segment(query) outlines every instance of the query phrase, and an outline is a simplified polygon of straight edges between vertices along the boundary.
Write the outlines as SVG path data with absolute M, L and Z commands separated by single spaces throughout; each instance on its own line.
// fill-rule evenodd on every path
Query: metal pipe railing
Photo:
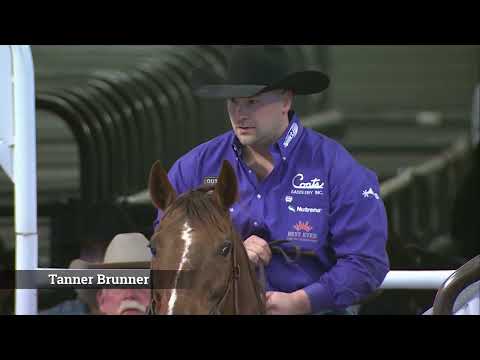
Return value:
M 442 285 L 456 270 L 441 270 L 439 271 L 390 271 L 381 285 L 379 289 L 439 289 Z M 58 268 L 38 268 L 37 271 L 40 272 L 52 273 L 53 274 L 57 272 L 66 273 L 78 271 L 78 270 Z M 145 270 L 137 270 L 139 273 L 143 271 L 145 276 L 149 275 L 149 269 Z M 40 283 L 36 285 L 40 288 L 46 284 Z M 38 278 L 46 279 L 48 275 L 43 275 Z M 121 273 L 121 269 L 110 269 L 113 270 L 117 270 Z M 91 272 L 95 270 L 88 270 Z
M 439 289 L 435 298 L 433 309 L 433 315 L 452 315 L 455 302 L 460 293 L 469 286 L 479 281 L 480 281 L 480 256 L 477 256 L 469 261 L 448 277 Z

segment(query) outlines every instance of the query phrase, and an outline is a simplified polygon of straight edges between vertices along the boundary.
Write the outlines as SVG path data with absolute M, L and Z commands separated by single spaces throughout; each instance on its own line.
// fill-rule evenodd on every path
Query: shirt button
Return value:
M 234 212 L 234 208 L 230 208 L 229 210 L 230 212 Z
M 259 194 L 257 194 L 257 198 L 260 199 L 263 197 Z
M 252 170 L 250 169 L 247 171 L 250 173 L 252 173 Z
M 256 221 L 254 221 L 253 225 L 256 226 L 258 226 L 258 222 Z
M 286 157 L 281 158 L 284 160 L 282 161 L 286 161 L 287 160 Z

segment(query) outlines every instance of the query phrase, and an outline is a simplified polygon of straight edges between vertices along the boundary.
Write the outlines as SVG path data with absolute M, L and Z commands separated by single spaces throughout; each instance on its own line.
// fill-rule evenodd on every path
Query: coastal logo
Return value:
M 292 140 L 295 138 L 298 132 L 298 125 L 297 123 L 293 123 L 288 132 L 284 142 L 283 144 L 284 148 L 287 148 Z
M 300 173 L 299 172 L 292 180 L 292 186 L 296 189 L 300 189 L 305 190 L 303 189 L 323 190 L 324 188 L 324 182 L 320 183 L 321 180 L 318 178 L 311 179 L 309 182 L 302 182 L 304 179 L 304 175 Z
M 290 190 L 292 195 L 324 195 L 323 192 L 325 185 L 326 184 L 316 177 L 308 181 L 304 181 L 304 176 L 301 172 L 292 178 L 292 185 L 294 189 Z

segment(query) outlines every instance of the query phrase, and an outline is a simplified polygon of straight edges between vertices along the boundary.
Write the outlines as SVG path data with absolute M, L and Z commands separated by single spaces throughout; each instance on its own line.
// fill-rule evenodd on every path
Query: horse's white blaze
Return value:
M 183 268 L 185 263 L 188 261 L 188 255 L 191 243 L 192 243 L 192 229 L 189 225 L 187 220 L 183 225 L 183 229 L 181 237 L 184 242 L 184 248 L 176 276 L 174 287 L 172 290 L 170 298 L 168 302 L 168 310 L 167 314 L 170 315 L 174 312 L 173 311 L 177 297 L 176 289 L 175 288 L 177 284 L 179 275 Z

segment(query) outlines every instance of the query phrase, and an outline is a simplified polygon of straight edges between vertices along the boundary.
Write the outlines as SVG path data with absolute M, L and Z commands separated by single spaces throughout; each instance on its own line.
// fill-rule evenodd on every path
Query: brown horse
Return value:
M 200 188 L 178 196 L 158 160 L 151 169 L 149 183 L 149 191 L 153 204 L 163 211 L 163 216 L 151 239 L 153 256 L 151 264 L 152 275 L 158 270 L 173 270 L 179 278 L 181 271 L 189 271 L 191 278 L 189 288 L 177 288 L 173 285 L 171 289 L 152 288 L 152 303 L 150 312 L 154 314 L 265 314 L 265 296 L 257 279 L 255 269 L 249 260 L 240 237 L 232 224 L 228 210 L 237 198 L 237 182 L 234 171 L 228 162 L 224 161 L 217 184 L 213 187 Z

